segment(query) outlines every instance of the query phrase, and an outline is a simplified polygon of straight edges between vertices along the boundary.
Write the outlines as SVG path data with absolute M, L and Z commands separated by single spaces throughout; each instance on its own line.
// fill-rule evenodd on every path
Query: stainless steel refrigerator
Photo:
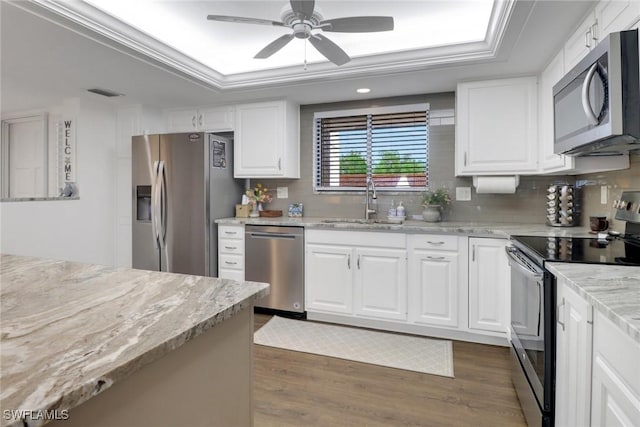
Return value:
M 241 202 L 242 186 L 233 177 L 232 140 L 214 134 L 200 132 L 196 133 L 163 134 L 134 136 L 132 142 L 133 221 L 132 228 L 132 264 L 133 268 L 208 276 L 217 276 L 217 228 L 214 222 L 218 218 L 234 216 L 235 203 Z

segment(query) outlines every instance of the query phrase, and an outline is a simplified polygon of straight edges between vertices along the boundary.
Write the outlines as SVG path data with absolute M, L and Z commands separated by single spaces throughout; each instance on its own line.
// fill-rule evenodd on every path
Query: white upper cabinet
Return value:
M 541 173 L 561 171 L 573 168 L 574 161 L 572 157 L 554 154 L 554 113 L 553 86 L 564 76 L 564 52 L 560 51 L 558 55 L 553 59 L 542 73 L 539 80 L 539 92 L 538 96 L 539 104 L 539 168 Z
M 574 67 L 597 43 L 598 39 L 598 29 L 595 12 L 591 11 L 589 14 L 576 30 L 569 38 L 565 44 L 564 49 L 564 66 L 567 71 Z
M 537 77 L 525 77 L 474 82 L 458 83 L 456 97 L 457 118 L 456 123 L 456 175 L 510 175 L 537 172 L 538 143 L 537 132 Z
M 299 106 L 284 100 L 277 101 L 238 105 L 236 111 L 234 151 L 234 177 L 239 178 L 300 178 L 299 153 Z
M 213 132 L 234 131 L 235 110 L 233 106 L 226 106 L 224 107 L 219 107 L 195 109 L 170 110 L 166 112 L 167 127 L 169 132 L 211 131 Z
M 640 1 L 636 0 L 614 0 L 612 1 L 601 1 L 597 3 L 594 10 L 590 12 L 574 33 L 567 41 L 564 47 L 565 65 L 565 70 L 568 71 L 572 68 L 609 33 L 629 29 L 640 20 Z
M 636 0 L 615 0 L 613 1 L 600 1 L 595 8 L 595 14 L 597 25 L 598 36 L 600 40 L 609 33 L 619 31 L 630 29 L 640 20 L 640 1 Z

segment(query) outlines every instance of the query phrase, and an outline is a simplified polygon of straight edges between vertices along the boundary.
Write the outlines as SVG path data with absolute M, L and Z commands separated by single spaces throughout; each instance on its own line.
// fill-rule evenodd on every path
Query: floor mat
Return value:
M 262 345 L 356 361 L 443 376 L 453 377 L 452 341 L 374 331 L 358 328 L 296 320 L 275 316 L 254 333 L 254 343 Z

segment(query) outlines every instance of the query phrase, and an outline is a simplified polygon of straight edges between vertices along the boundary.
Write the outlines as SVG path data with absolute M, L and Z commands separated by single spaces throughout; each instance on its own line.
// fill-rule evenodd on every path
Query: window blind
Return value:
M 423 191 L 428 183 L 428 129 L 429 113 L 427 109 L 419 111 L 396 112 L 317 117 L 315 119 L 315 179 L 314 186 L 316 191 L 358 191 L 365 188 L 368 179 L 372 179 L 378 190 L 397 191 Z

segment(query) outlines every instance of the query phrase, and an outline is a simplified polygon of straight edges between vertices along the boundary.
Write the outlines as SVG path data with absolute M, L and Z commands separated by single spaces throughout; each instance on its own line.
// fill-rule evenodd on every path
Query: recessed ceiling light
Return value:
M 356 91 L 357 93 L 364 94 L 368 93 L 372 90 L 368 88 L 359 88 Z

